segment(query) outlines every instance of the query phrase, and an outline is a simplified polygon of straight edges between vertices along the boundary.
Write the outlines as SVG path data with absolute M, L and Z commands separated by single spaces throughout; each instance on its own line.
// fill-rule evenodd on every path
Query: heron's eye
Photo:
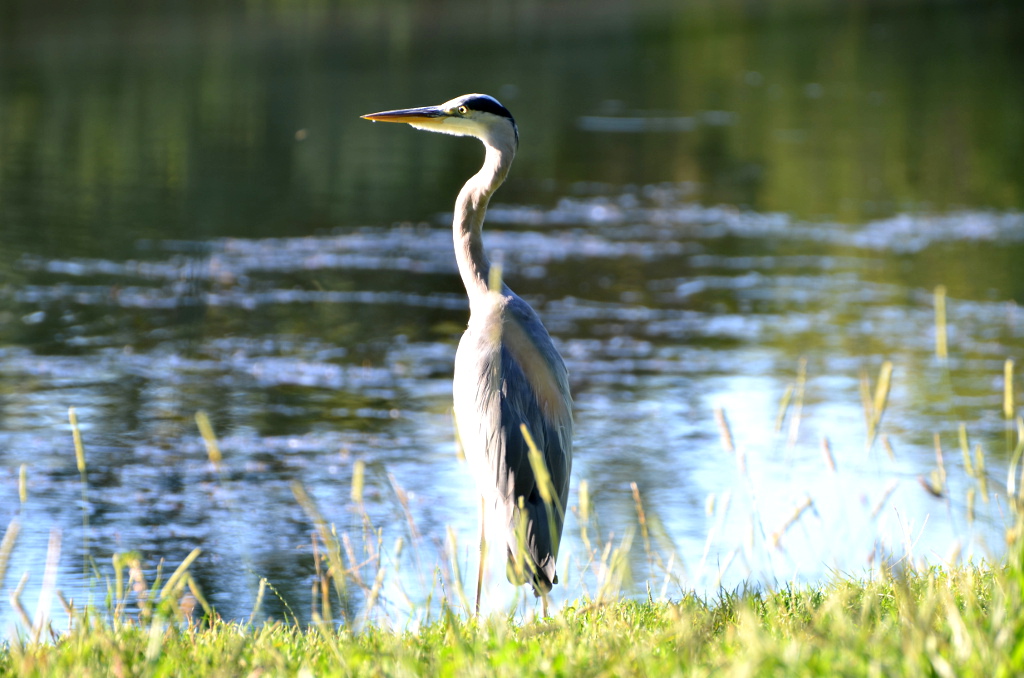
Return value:
M 468 114 L 468 109 L 467 107 L 463 105 L 464 106 L 459 106 L 457 110 L 460 115 L 464 115 Z

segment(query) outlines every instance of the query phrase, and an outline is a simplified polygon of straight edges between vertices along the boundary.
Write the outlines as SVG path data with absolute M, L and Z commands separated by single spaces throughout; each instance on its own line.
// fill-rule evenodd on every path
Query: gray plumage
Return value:
M 481 230 L 490 197 L 506 177 L 518 145 L 518 130 L 510 113 L 492 97 L 471 93 L 437 106 L 383 112 L 362 116 L 371 120 L 408 123 L 419 129 L 479 138 L 486 147 L 483 168 L 467 181 L 456 200 L 453 222 L 453 235 L 458 268 L 470 300 L 470 319 L 456 354 L 453 390 L 455 418 L 459 439 L 483 499 L 486 513 L 502 532 L 510 565 L 507 572 L 512 583 L 517 562 L 538 596 L 546 594 L 557 581 L 555 566 L 567 502 L 572 460 L 573 421 L 567 369 L 535 311 L 503 283 L 491 290 L 491 265 L 483 250 Z M 546 508 L 520 427 L 525 424 L 545 462 L 556 497 L 551 511 Z M 517 527 L 520 523 L 520 497 L 526 514 L 525 562 L 518 546 Z

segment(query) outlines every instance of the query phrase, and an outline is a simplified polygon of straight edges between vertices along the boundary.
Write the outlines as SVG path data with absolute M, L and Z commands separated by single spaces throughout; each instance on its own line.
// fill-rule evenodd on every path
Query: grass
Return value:
M 931 569 L 861 582 L 840 578 L 824 586 L 723 594 L 715 603 L 688 596 L 677 602 L 625 601 L 568 605 L 549 618 L 524 624 L 494 617 L 478 621 L 459 617 L 447 607 L 439 620 L 410 632 L 372 626 L 356 631 L 315 624 L 305 628 L 281 622 L 258 626 L 217 621 L 168 623 L 164 619 L 105 621 L 94 615 L 82 616 L 76 627 L 53 643 L 10 643 L 0 654 L 0 674 L 30 676 L 91 676 L 456 675 L 460 676 L 643 675 L 734 676 L 766 675 L 1011 676 L 1024 673 L 1024 573 L 1019 562 L 1003 567 L 963 566 L 950 570 Z

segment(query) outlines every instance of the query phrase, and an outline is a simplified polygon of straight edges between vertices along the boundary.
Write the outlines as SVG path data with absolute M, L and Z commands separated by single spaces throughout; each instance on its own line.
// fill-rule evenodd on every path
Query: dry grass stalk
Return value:
M 826 436 L 822 436 L 820 445 L 822 454 L 824 458 L 826 465 L 831 472 L 836 473 L 837 469 L 835 461 L 828 438 Z
M 941 360 L 946 360 L 948 357 L 948 343 L 947 328 L 946 305 L 946 287 L 943 285 L 937 285 L 934 291 L 935 323 L 935 347 L 936 357 Z
M 195 413 L 195 420 L 206 449 L 209 461 L 218 468 L 222 460 L 222 456 L 210 419 L 205 411 L 200 410 Z

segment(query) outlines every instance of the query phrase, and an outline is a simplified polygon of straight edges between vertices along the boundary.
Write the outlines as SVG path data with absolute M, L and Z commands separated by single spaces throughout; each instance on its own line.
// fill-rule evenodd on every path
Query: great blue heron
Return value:
M 483 167 L 463 185 L 455 204 L 453 226 L 456 261 L 470 301 L 470 319 L 456 354 L 453 390 L 457 434 L 483 499 L 485 519 L 497 524 L 507 548 L 509 581 L 520 585 L 516 572 L 524 573 L 537 595 L 545 597 L 557 580 L 555 565 L 568 495 L 572 456 L 573 419 L 567 369 L 536 312 L 501 281 L 491 281 L 492 265 L 483 252 L 481 230 L 490 197 L 504 181 L 518 146 L 518 129 L 510 112 L 492 96 L 469 93 L 436 106 L 378 112 L 361 117 L 375 121 L 407 123 L 418 129 L 480 139 L 486 150 Z M 528 443 L 520 429 L 524 425 L 542 456 L 555 494 L 546 505 L 542 495 L 544 488 L 529 459 Z M 484 546 L 482 536 L 476 605 L 479 612 Z M 520 528 L 525 522 L 525 539 Z

